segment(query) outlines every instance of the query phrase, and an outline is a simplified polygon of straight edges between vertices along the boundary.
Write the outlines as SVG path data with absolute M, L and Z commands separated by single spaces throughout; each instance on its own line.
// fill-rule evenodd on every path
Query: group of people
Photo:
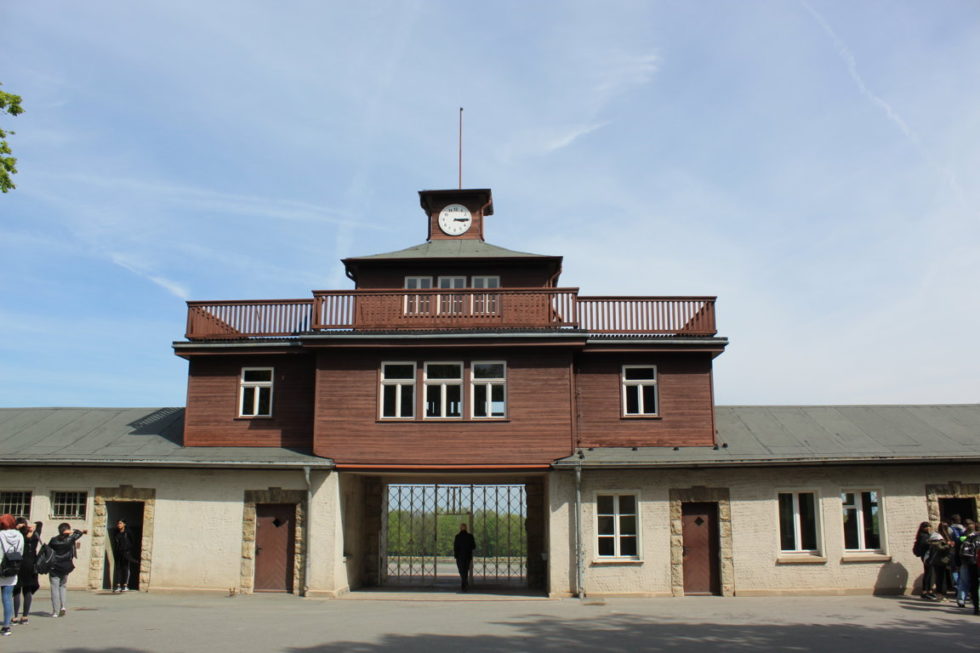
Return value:
M 970 601 L 975 615 L 980 615 L 980 602 L 978 598 L 978 548 L 980 544 L 980 534 L 973 519 L 961 520 L 960 515 L 952 515 L 949 521 L 941 521 L 935 530 L 930 522 L 922 522 L 917 532 L 912 552 L 923 561 L 922 599 L 944 602 L 948 591 L 954 590 L 958 607 L 965 607 Z

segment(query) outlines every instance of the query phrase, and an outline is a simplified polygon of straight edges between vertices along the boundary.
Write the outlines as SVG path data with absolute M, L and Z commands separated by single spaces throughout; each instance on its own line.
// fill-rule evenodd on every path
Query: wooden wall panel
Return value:
M 392 350 L 382 356 L 369 351 L 351 352 L 331 351 L 320 354 L 317 366 L 317 406 L 314 453 L 342 463 L 399 464 L 545 464 L 572 453 L 570 369 L 571 355 L 568 351 L 547 351 L 531 354 L 517 350 L 468 348 L 457 352 L 413 350 Z M 508 418 L 504 421 L 450 420 L 391 421 L 378 419 L 379 369 L 382 360 L 397 361 L 437 361 L 506 360 L 508 365 Z
M 255 356 L 230 354 L 217 356 L 198 356 L 190 359 L 184 434 L 184 446 L 248 446 L 289 447 L 309 450 L 312 446 L 312 428 L 315 372 L 313 355 L 271 355 Z M 238 418 L 238 411 L 240 371 L 242 367 L 274 367 L 273 416 L 268 418 Z
M 577 407 L 579 418 L 579 447 L 620 446 L 705 446 L 714 444 L 713 400 L 712 396 L 711 359 L 709 354 L 675 353 L 671 354 L 580 354 L 576 367 Z M 621 413 L 620 373 L 623 364 L 657 364 L 660 408 L 660 418 L 622 418 Z
M 471 263 L 460 263 L 452 264 L 433 260 L 423 265 L 415 264 L 410 266 L 403 263 L 395 267 L 361 265 L 358 276 L 357 289 L 381 289 L 404 288 L 404 276 L 432 276 L 435 283 L 438 276 L 468 276 L 497 275 L 501 277 L 501 286 L 506 287 L 530 288 L 547 287 L 552 273 L 550 263 L 501 265 L 498 261 L 488 262 L 484 265 Z

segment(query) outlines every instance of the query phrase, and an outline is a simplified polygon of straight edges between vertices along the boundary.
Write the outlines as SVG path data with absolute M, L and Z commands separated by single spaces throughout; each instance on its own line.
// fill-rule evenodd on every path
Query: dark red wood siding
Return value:
M 372 464 L 546 464 L 572 453 L 572 433 L 570 375 L 571 353 L 565 350 L 523 351 L 515 349 L 469 348 L 461 350 L 390 350 L 382 355 L 371 350 L 322 352 L 317 367 L 317 405 L 314 453 L 342 463 Z M 503 421 L 450 420 L 387 421 L 379 419 L 379 368 L 382 361 L 437 361 L 503 360 L 507 362 L 508 418 Z
M 405 276 L 432 276 L 435 284 L 438 276 L 500 276 L 501 287 L 516 288 L 528 288 L 549 287 L 552 275 L 552 263 L 515 263 L 503 266 L 499 261 L 449 263 L 444 261 L 432 261 L 407 263 L 403 261 L 396 266 L 384 264 L 360 264 L 357 282 L 357 289 L 382 289 L 403 288 Z
M 576 378 L 580 447 L 615 446 L 704 446 L 714 444 L 711 358 L 709 354 L 678 353 L 660 354 L 581 354 L 578 359 Z M 623 418 L 620 377 L 623 364 L 657 364 L 660 407 L 658 418 Z
M 229 354 L 217 356 L 195 356 L 190 359 L 184 434 L 184 446 L 255 446 L 311 448 L 314 392 L 314 357 L 310 355 L 272 355 L 250 356 Z M 239 380 L 242 367 L 274 367 L 273 417 L 238 418 Z

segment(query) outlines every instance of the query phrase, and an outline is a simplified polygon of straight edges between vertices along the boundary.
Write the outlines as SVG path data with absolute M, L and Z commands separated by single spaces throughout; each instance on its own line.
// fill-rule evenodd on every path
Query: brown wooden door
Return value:
M 295 533 L 295 504 L 257 504 L 256 509 L 257 524 L 256 533 L 255 567 L 254 591 L 293 591 L 293 572 Z
M 719 540 L 717 511 L 717 503 L 682 503 L 683 573 L 684 591 L 686 595 L 706 595 L 719 594 L 720 583 L 719 564 Z

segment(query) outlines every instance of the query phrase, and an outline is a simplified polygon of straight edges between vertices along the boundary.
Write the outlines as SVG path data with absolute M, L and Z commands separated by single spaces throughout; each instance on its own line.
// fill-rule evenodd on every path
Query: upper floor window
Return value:
M 495 289 L 500 287 L 500 276 L 472 276 L 472 287 L 476 289 Z
M 638 502 L 636 494 L 598 494 L 596 498 L 596 520 L 597 552 L 599 557 L 638 557 Z
M 61 491 L 53 491 L 52 498 L 51 519 L 63 519 L 84 520 L 86 517 L 86 508 L 87 492 Z
M 843 525 L 844 529 L 844 546 L 845 550 L 870 551 L 876 551 L 881 549 L 881 531 L 879 493 L 875 490 L 857 490 L 841 492 Z
M 431 294 L 422 294 L 418 295 L 406 294 L 404 301 L 404 312 L 407 314 L 428 314 L 431 310 Z M 433 280 L 431 276 L 407 276 L 405 279 L 405 289 L 410 290 L 425 290 L 433 288 Z
M 817 497 L 815 492 L 785 492 L 778 494 L 780 545 L 780 550 L 787 552 L 818 552 L 818 528 Z
M 381 383 L 382 398 L 381 417 L 386 418 L 414 418 L 415 404 L 415 388 L 416 366 L 414 362 L 389 362 L 382 364 Z
M 622 370 L 622 408 L 624 416 L 655 416 L 659 414 L 657 379 L 657 370 L 655 365 L 623 365 Z
M 506 416 L 506 364 L 502 362 L 473 362 L 471 366 L 472 401 L 472 414 L 474 418 L 501 418 Z
M 425 363 L 425 373 L 424 377 L 426 410 L 425 416 L 429 418 L 457 418 L 462 417 L 463 363 L 440 363 Z
M 272 415 L 273 379 L 274 368 L 242 368 L 240 380 L 240 417 L 267 417 Z
M 0 514 L 9 514 L 15 517 L 23 517 L 30 520 L 30 513 L 32 493 L 29 491 L 0 491 Z

